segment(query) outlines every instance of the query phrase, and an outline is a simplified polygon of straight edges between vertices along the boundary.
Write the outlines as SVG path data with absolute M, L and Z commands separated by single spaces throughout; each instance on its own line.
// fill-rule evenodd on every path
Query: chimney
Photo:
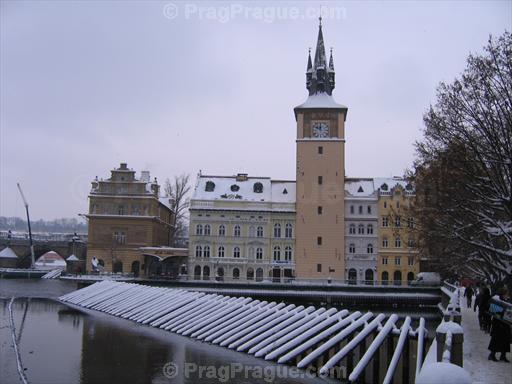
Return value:
M 148 171 L 141 171 L 141 176 L 140 180 L 143 182 L 148 183 L 150 182 L 150 172 Z

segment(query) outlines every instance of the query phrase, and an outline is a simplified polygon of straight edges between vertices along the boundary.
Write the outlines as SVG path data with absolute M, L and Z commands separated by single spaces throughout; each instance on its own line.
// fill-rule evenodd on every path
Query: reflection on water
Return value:
M 226 379 L 231 375 L 209 374 L 205 370 L 200 381 L 198 372 L 191 372 L 187 379 L 183 374 L 183 369 L 186 365 L 191 371 L 196 364 L 217 369 L 230 364 L 243 364 L 250 367 L 269 368 L 276 369 L 276 365 L 247 355 L 186 338 L 163 331 L 93 311 L 83 312 L 66 306 L 53 300 L 36 298 L 17 298 L 13 305 L 14 321 L 19 342 L 23 366 L 30 383 L 66 384 L 75 383 L 219 383 L 219 378 Z M 0 299 L 0 377 L 2 383 L 19 383 L 9 324 L 8 300 Z M 239 373 L 229 383 L 246 383 L 269 382 L 269 374 L 260 378 L 253 376 L 249 379 L 243 379 L 243 374 Z M 163 368 L 167 362 L 174 362 L 181 372 L 173 379 L 164 376 Z M 274 383 L 325 382 L 318 379 L 275 378 Z

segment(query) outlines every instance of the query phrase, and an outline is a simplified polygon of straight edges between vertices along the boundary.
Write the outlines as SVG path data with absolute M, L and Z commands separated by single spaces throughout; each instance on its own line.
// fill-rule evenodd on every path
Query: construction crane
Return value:
M 32 237 L 31 229 L 31 225 L 30 221 L 28 204 L 21 187 L 20 183 L 16 183 L 18 188 L 25 206 L 27 218 L 29 234 L 30 247 L 31 257 L 31 268 L 35 268 L 35 255 Z

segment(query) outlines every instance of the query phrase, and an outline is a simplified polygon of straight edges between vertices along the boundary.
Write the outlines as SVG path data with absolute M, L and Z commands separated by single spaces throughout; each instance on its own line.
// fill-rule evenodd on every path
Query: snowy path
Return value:
M 487 349 L 490 339 L 489 335 L 480 330 L 477 313 L 470 309 L 466 308 L 466 301 L 463 297 L 462 304 L 462 324 L 464 331 L 464 342 L 463 346 L 464 352 L 464 367 L 470 374 L 474 384 L 508 384 L 512 383 L 512 363 L 494 362 L 488 360 L 489 350 Z M 510 353 L 506 355 L 509 360 L 511 359 Z

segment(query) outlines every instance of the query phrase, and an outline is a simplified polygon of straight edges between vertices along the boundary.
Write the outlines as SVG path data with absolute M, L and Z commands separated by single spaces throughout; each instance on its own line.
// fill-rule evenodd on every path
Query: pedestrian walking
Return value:
M 510 326 L 502 320 L 504 309 L 497 304 L 491 303 L 490 310 L 492 314 L 491 335 L 491 339 L 488 348 L 490 352 L 488 359 L 493 361 L 497 361 L 495 353 L 500 352 L 500 359 L 498 360 L 509 363 L 509 361 L 506 357 L 506 353 L 510 352 L 510 347 L 511 335 Z M 499 295 L 498 298 L 502 301 L 508 301 L 508 291 L 506 287 L 502 287 L 499 291 Z
M 490 290 L 488 287 L 483 287 L 482 292 L 477 299 L 479 303 L 478 306 L 478 317 L 480 328 L 487 333 L 490 331 L 491 319 L 489 312 L 490 301 L 491 297 Z
M 464 294 L 464 298 L 465 296 L 467 300 L 467 308 L 471 308 L 472 300 L 472 299 L 474 292 L 471 286 L 472 285 L 468 285 L 468 286 L 465 290 Z

